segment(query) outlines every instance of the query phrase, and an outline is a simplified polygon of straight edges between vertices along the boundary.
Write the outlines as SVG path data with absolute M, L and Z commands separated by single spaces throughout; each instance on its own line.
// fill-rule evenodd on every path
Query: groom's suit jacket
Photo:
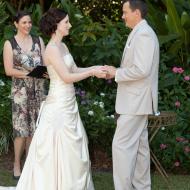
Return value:
M 142 115 L 156 113 L 158 108 L 158 79 L 159 57 L 159 45 L 157 37 L 151 27 L 147 24 L 146 20 L 143 20 L 135 26 L 129 35 L 128 39 L 126 43 L 120 67 L 116 71 L 115 81 L 117 82 L 118 86 L 117 90 L 116 103 L 116 112 L 119 114 Z

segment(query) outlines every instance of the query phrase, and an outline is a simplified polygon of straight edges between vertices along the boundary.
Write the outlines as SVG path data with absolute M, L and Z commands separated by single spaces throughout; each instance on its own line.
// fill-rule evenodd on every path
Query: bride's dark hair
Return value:
M 52 8 L 48 10 L 42 17 L 40 21 L 40 25 L 39 26 L 42 33 L 48 36 L 50 36 L 55 32 L 57 28 L 57 24 L 68 15 L 67 12 L 61 9 L 57 8 Z

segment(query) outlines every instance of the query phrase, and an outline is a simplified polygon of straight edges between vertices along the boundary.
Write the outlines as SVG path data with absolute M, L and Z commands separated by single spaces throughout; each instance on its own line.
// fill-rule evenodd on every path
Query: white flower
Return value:
M 109 115 L 111 116 L 105 116 L 110 119 L 114 119 L 114 115 Z
M 162 127 L 161 130 L 165 130 L 165 127 Z
M 4 86 L 5 84 L 1 79 L 0 82 L 0 86 Z
M 83 16 L 79 14 L 75 14 L 75 17 L 79 19 L 83 18 Z
M 96 101 L 92 104 L 97 105 L 98 105 L 98 101 Z
M 1 104 L 1 107 L 4 107 L 4 104 Z
M 105 97 L 105 93 L 100 93 L 100 96 Z
M 104 103 L 103 102 L 99 102 L 99 106 L 103 109 L 104 107 Z
M 89 112 L 88 110 L 88 115 L 93 116 L 94 114 L 94 112 L 90 110 Z

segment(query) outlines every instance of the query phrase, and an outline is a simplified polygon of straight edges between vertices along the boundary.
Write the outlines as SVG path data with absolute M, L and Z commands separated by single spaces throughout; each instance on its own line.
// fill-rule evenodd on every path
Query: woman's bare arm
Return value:
M 4 45 L 3 52 L 3 57 L 5 72 L 7 76 L 9 76 L 19 78 L 26 78 L 29 76 L 25 76 L 28 74 L 28 71 L 22 70 L 24 71 L 13 68 L 13 53 L 11 45 L 9 41 L 7 40 Z
M 91 76 L 96 76 L 100 78 L 104 78 L 106 74 L 99 68 L 97 69 L 92 68 L 90 69 L 85 70 L 87 71 L 77 73 L 73 73 L 69 72 L 69 71 L 66 66 L 63 59 L 62 58 L 61 54 L 57 46 L 48 46 L 45 53 L 45 61 L 47 65 L 52 64 L 54 68 L 58 74 L 62 79 L 65 83 L 73 83 L 87 78 Z

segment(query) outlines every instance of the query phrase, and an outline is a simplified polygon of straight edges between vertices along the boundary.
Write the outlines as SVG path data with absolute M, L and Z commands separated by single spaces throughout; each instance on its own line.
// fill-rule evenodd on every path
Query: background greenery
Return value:
M 11 103 L 10 90 L 11 80 L 4 75 L 2 59 L 2 50 L 4 41 L 14 35 L 14 28 L 12 24 L 12 17 L 17 9 L 27 9 L 32 11 L 33 28 L 32 33 L 40 35 L 38 28 L 38 23 L 43 11 L 51 7 L 63 7 L 68 10 L 72 26 L 71 34 L 65 40 L 77 64 L 82 67 L 94 65 L 100 65 L 105 64 L 119 66 L 122 53 L 129 31 L 124 25 L 121 19 L 121 1 L 117 0 L 111 1 L 106 1 L 96 0 L 92 1 L 86 0 L 71 1 L 67 0 L 48 0 L 44 5 L 42 1 L 23 1 L 19 4 L 20 1 L 0 1 L 0 101 L 0 153 L 7 151 L 12 133 L 11 118 Z M 190 172 L 190 166 L 190 91 L 190 8 L 190 0 L 163 0 L 159 1 L 153 0 L 147 0 L 149 8 L 149 13 L 147 20 L 154 29 L 158 36 L 160 44 L 160 52 L 159 95 L 159 108 L 161 111 L 166 110 L 171 110 L 177 112 L 177 125 L 169 128 L 162 128 L 152 145 L 153 150 L 161 161 L 165 168 L 174 172 Z M 116 83 L 112 80 L 99 80 L 92 78 L 76 84 L 76 90 L 81 116 L 88 134 L 90 145 L 90 150 L 101 149 L 111 155 L 111 143 L 115 129 L 114 110 L 116 88 Z M 47 38 L 43 38 L 47 43 Z

